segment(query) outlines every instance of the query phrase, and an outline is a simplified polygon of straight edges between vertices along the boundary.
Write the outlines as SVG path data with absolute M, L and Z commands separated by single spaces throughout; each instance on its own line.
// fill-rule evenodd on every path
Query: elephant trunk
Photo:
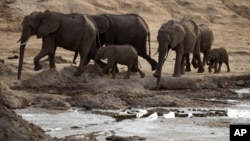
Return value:
M 210 62 L 207 58 L 205 61 L 208 66 L 210 63 Z
M 156 71 L 154 74 L 155 77 L 157 77 L 157 81 L 156 90 L 160 89 L 160 84 L 161 78 L 162 68 L 165 61 L 167 57 L 166 52 L 168 55 L 167 50 L 168 52 L 167 47 L 159 47 L 158 51 L 159 49 L 158 63 Z
M 22 35 L 19 41 L 18 42 L 20 41 L 20 47 L 19 58 L 18 73 L 17 79 L 19 80 L 21 78 L 22 66 L 23 66 L 24 52 L 26 44 L 27 43 L 29 38 L 30 38 L 31 34 L 27 34 L 31 32 L 24 32 L 23 30 Z
M 210 57 L 208 56 L 206 56 L 205 61 L 207 65 L 210 65 L 211 61 L 210 62 Z
M 21 77 L 22 67 L 23 63 L 24 53 L 25 47 L 26 45 L 21 43 L 20 47 L 19 58 L 18 72 L 17 80 L 18 78 L 18 81 Z
M 98 63 L 97 62 L 99 59 L 98 55 L 96 53 L 94 63 L 94 67 L 97 68 L 98 67 Z

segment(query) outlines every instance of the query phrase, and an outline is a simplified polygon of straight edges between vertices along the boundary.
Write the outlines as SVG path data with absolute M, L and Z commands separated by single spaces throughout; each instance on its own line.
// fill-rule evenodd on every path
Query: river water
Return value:
M 239 124 L 243 123 L 245 124 L 250 123 L 250 101 L 229 101 L 235 104 L 234 106 L 218 109 L 214 109 L 199 107 L 178 108 L 176 113 L 176 108 L 167 108 L 161 107 L 161 109 L 165 110 L 165 114 L 159 114 L 157 111 L 153 112 L 153 108 L 143 109 L 130 109 L 125 111 L 113 110 L 86 110 L 78 108 L 72 108 L 66 111 L 49 110 L 33 108 L 22 109 L 16 110 L 16 113 L 20 115 L 25 119 L 41 127 L 45 132 L 53 137 L 57 137 L 59 138 L 69 136 L 83 138 L 90 141 L 96 140 L 99 141 L 105 140 L 107 136 L 115 135 L 120 136 L 138 136 L 146 138 L 146 140 L 163 141 L 183 141 L 188 140 L 207 141 L 211 140 L 216 141 L 229 141 L 229 124 Z M 250 94 L 249 89 L 240 90 L 240 94 Z M 102 113 L 107 113 L 114 116 L 108 116 Z M 147 112 L 151 110 L 151 114 Z M 123 120 L 119 119 L 123 117 Z

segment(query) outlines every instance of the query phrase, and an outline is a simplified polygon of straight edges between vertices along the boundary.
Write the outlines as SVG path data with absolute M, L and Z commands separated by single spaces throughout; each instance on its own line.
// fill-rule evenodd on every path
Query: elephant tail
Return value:
M 141 19 L 143 23 L 144 23 L 147 30 L 147 35 L 149 50 L 149 57 L 151 57 L 151 51 L 150 38 L 150 32 L 149 27 L 145 20 L 139 15 L 135 14 L 130 14 L 133 15 L 134 15 Z
M 150 31 L 148 29 L 148 38 L 149 50 L 149 57 L 151 57 L 151 51 L 150 38 Z

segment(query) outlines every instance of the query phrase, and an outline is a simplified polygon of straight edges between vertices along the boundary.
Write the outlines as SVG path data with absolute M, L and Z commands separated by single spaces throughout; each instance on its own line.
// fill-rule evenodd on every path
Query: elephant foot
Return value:
M 179 73 L 175 73 L 171 76 L 174 77 L 181 77 L 181 74 Z
M 126 75 L 124 78 L 125 79 L 129 79 L 130 77 Z
M 192 64 L 195 69 L 199 68 L 198 67 L 198 65 L 194 64 Z
M 56 71 L 56 68 L 50 68 L 50 71 Z
M 203 73 L 204 72 L 204 68 L 198 69 L 198 72 L 196 73 Z
M 42 65 L 38 64 L 40 65 L 35 66 L 34 70 L 37 71 L 41 70 L 42 69 Z
M 185 73 L 185 71 L 183 71 L 182 70 L 181 75 L 184 75 Z
M 141 74 L 141 78 L 144 78 L 145 76 L 145 74 Z
M 81 76 L 81 75 L 83 72 L 84 71 L 78 70 L 74 73 L 74 76 Z
M 155 71 L 157 67 L 157 65 L 153 65 L 151 68 L 152 71 Z
M 156 90 L 160 90 L 160 84 L 157 84 L 156 88 L 154 89 Z
M 153 75 L 156 79 L 158 76 L 157 72 L 156 71 L 154 74 L 153 72 Z
M 191 72 L 191 68 L 187 68 L 186 67 L 185 72 Z
M 110 72 L 115 71 L 115 73 L 119 73 L 119 69 L 117 68 L 114 69 L 116 70 L 113 70 L 113 68 L 110 70 L 112 71 Z

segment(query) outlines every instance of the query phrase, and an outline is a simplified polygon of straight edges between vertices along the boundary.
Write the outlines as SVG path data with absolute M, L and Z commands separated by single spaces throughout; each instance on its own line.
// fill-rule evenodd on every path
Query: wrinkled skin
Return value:
M 150 63 L 152 70 L 155 70 L 157 66 L 157 62 L 153 59 L 150 56 L 150 32 L 148 26 L 142 17 L 138 16 L 140 15 L 132 14 L 117 15 L 109 14 L 104 14 L 100 15 L 91 15 L 91 16 L 95 21 L 98 28 L 101 46 L 105 44 L 106 45 L 114 45 L 112 44 L 121 45 L 128 44 L 133 46 L 137 51 L 139 56 L 143 57 L 145 59 Z M 147 53 L 147 48 L 146 46 L 147 40 L 148 37 L 149 52 L 149 56 Z M 98 48 L 100 47 L 99 45 Z M 75 60 L 74 58 L 73 61 Z
M 209 64 L 208 70 L 209 68 L 209 72 L 212 72 L 211 68 L 212 69 L 214 66 L 214 73 L 220 73 L 221 67 L 223 62 L 224 63 L 225 63 L 227 67 L 227 72 L 230 72 L 229 62 L 229 58 L 227 52 L 225 48 L 217 48 L 213 49 L 209 51 L 208 52 L 206 58 L 206 62 L 208 66 Z
M 200 39 L 198 33 L 198 26 L 191 20 L 183 20 L 178 22 L 173 20 L 170 20 L 166 23 L 162 24 L 161 28 L 158 30 L 158 34 L 157 39 L 159 44 L 158 49 L 159 54 L 158 59 L 158 64 L 156 72 L 154 74 L 155 77 L 157 77 L 157 84 L 156 89 L 160 89 L 160 85 L 161 73 L 164 62 L 166 60 L 169 50 L 171 49 L 176 51 L 176 58 L 173 77 L 179 77 L 185 73 L 184 67 L 185 63 L 184 62 L 186 57 L 189 53 L 193 53 L 194 57 L 196 57 L 198 61 L 198 73 L 200 73 L 204 72 L 204 70 L 200 57 L 200 47 L 199 42 L 200 44 Z
M 25 47 L 27 42 L 32 35 L 36 35 L 38 39 L 42 37 L 42 47 L 40 51 L 34 59 L 34 63 L 35 67 L 34 70 L 38 70 L 43 69 L 39 62 L 41 58 L 45 57 L 47 54 L 49 57 L 49 62 L 50 68 L 55 68 L 55 55 L 56 47 L 62 47 L 68 50 L 73 51 L 79 51 L 80 57 L 81 57 L 79 66 L 77 72 L 73 75 L 78 76 L 82 74 L 84 70 L 84 65 L 87 61 L 87 57 L 92 47 L 95 51 L 96 43 L 97 29 L 94 23 L 93 19 L 85 15 L 75 13 L 73 14 L 64 14 L 50 11 L 46 10 L 45 12 L 34 12 L 29 15 L 25 16 L 22 22 L 22 33 L 20 41 L 20 52 L 18 74 L 18 79 L 22 78 L 21 77 L 21 72 L 23 63 L 24 53 Z M 94 59 L 94 56 L 91 57 Z
M 199 30 L 201 38 L 200 36 L 200 52 L 204 53 L 203 54 L 203 63 L 202 61 L 203 66 L 205 66 L 206 60 L 206 58 L 207 52 L 211 50 L 213 41 L 214 39 L 213 33 L 212 31 L 208 26 L 204 24 L 199 24 L 201 25 L 198 25 Z M 189 59 L 189 55 L 187 55 L 186 62 L 186 72 L 191 71 L 191 69 Z M 197 68 L 198 67 L 198 63 L 196 58 L 193 58 L 192 60 L 192 64 L 194 68 Z
M 115 78 L 115 75 L 114 68 L 117 63 L 119 64 L 126 65 L 128 68 L 128 70 L 124 78 L 125 79 L 129 79 L 130 77 L 130 73 L 133 67 L 137 70 L 142 78 L 146 75 L 139 69 L 138 64 L 138 56 L 137 51 L 132 47 L 134 46 L 126 45 L 110 45 L 105 47 L 99 48 L 99 49 L 96 54 L 95 60 L 102 59 L 108 59 L 108 61 L 107 66 L 103 68 L 102 72 L 105 73 L 111 68 L 113 68 L 112 75 L 113 78 Z M 126 54 L 123 53 L 126 52 Z

